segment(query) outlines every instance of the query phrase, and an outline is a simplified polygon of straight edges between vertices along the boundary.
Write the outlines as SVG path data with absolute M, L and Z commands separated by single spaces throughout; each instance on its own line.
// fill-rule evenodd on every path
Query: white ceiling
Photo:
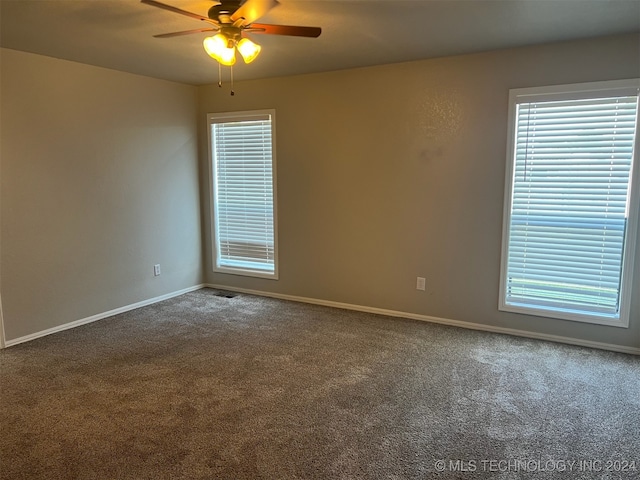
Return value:
M 234 68 L 234 77 L 240 80 L 327 71 L 535 44 L 640 31 L 640 0 L 280 0 L 280 5 L 260 19 L 260 23 L 319 26 L 323 31 L 319 39 L 253 34 L 252 39 L 264 47 L 260 57 L 252 64 L 244 65 L 240 60 Z M 204 25 L 195 19 L 142 4 L 137 0 L 0 0 L 0 46 L 195 85 L 216 83 L 218 74 L 217 63 L 204 52 L 202 45 L 205 33 L 162 39 L 152 38 L 154 34 L 200 28 Z M 212 0 L 160 0 L 165 3 L 205 16 Z

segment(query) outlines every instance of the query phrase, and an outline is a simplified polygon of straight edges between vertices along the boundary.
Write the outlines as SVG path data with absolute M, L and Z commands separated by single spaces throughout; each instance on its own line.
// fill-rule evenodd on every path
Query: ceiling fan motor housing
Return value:
M 244 2 L 241 0 L 224 0 L 218 4 L 211 7 L 208 11 L 208 17 L 213 20 L 219 21 L 222 23 L 228 23 L 223 21 L 220 17 L 230 17 Z

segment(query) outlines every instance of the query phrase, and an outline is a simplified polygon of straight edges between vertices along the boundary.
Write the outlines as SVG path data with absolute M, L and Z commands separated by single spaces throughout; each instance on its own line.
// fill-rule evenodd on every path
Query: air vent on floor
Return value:
M 215 296 L 227 298 L 233 298 L 237 296 L 237 294 L 232 292 L 222 291 L 217 291 L 215 294 Z

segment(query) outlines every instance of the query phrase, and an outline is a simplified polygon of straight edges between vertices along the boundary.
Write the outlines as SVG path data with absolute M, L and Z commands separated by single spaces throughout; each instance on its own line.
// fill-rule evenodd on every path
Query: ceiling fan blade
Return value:
M 247 25 L 251 23 L 264 15 L 270 10 L 280 4 L 277 0 L 246 0 L 230 17 L 233 22 L 241 20 L 241 25 Z
M 217 28 L 204 28 L 200 29 L 196 29 L 185 31 L 174 32 L 170 33 L 154 35 L 153 37 L 158 38 L 166 38 L 196 33 L 207 32 L 216 32 L 220 30 Z
M 259 33 L 281 35 L 296 36 L 316 38 L 319 37 L 322 31 L 320 27 L 295 26 L 264 24 L 252 23 L 245 31 L 252 33 Z
M 209 22 L 217 25 L 217 22 L 213 20 L 203 16 L 184 10 L 159 2 L 155 0 L 141 0 L 141 3 L 156 7 L 176 13 L 191 17 L 199 20 Z

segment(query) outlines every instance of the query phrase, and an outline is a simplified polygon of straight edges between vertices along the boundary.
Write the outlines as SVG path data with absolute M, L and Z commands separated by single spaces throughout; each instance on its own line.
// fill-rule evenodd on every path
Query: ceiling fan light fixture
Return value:
M 261 50 L 261 46 L 255 43 L 247 38 L 242 38 L 237 45 L 237 49 L 243 58 L 244 62 L 248 64 L 255 60 L 259 54 Z
M 165 38 L 205 32 L 218 32 L 214 35 L 203 39 L 203 46 L 207 54 L 219 62 L 218 71 L 220 77 L 221 73 L 220 65 L 233 66 L 236 62 L 236 48 L 246 64 L 253 62 L 260 53 L 262 47 L 249 39 L 242 37 L 244 33 L 258 32 L 263 34 L 316 38 L 321 34 L 321 28 L 290 25 L 262 24 L 254 22 L 279 4 L 279 0 L 213 0 L 215 4 L 208 11 L 206 17 L 156 0 L 140 0 L 142 3 L 171 12 L 197 19 L 208 24 L 207 28 L 202 28 L 155 35 L 154 37 Z M 231 69 L 231 82 L 233 86 L 233 69 Z
M 219 33 L 213 36 L 205 38 L 203 44 L 206 53 L 223 65 L 229 66 L 234 65 L 236 60 L 235 55 L 235 47 L 228 47 L 229 40 L 222 34 Z

